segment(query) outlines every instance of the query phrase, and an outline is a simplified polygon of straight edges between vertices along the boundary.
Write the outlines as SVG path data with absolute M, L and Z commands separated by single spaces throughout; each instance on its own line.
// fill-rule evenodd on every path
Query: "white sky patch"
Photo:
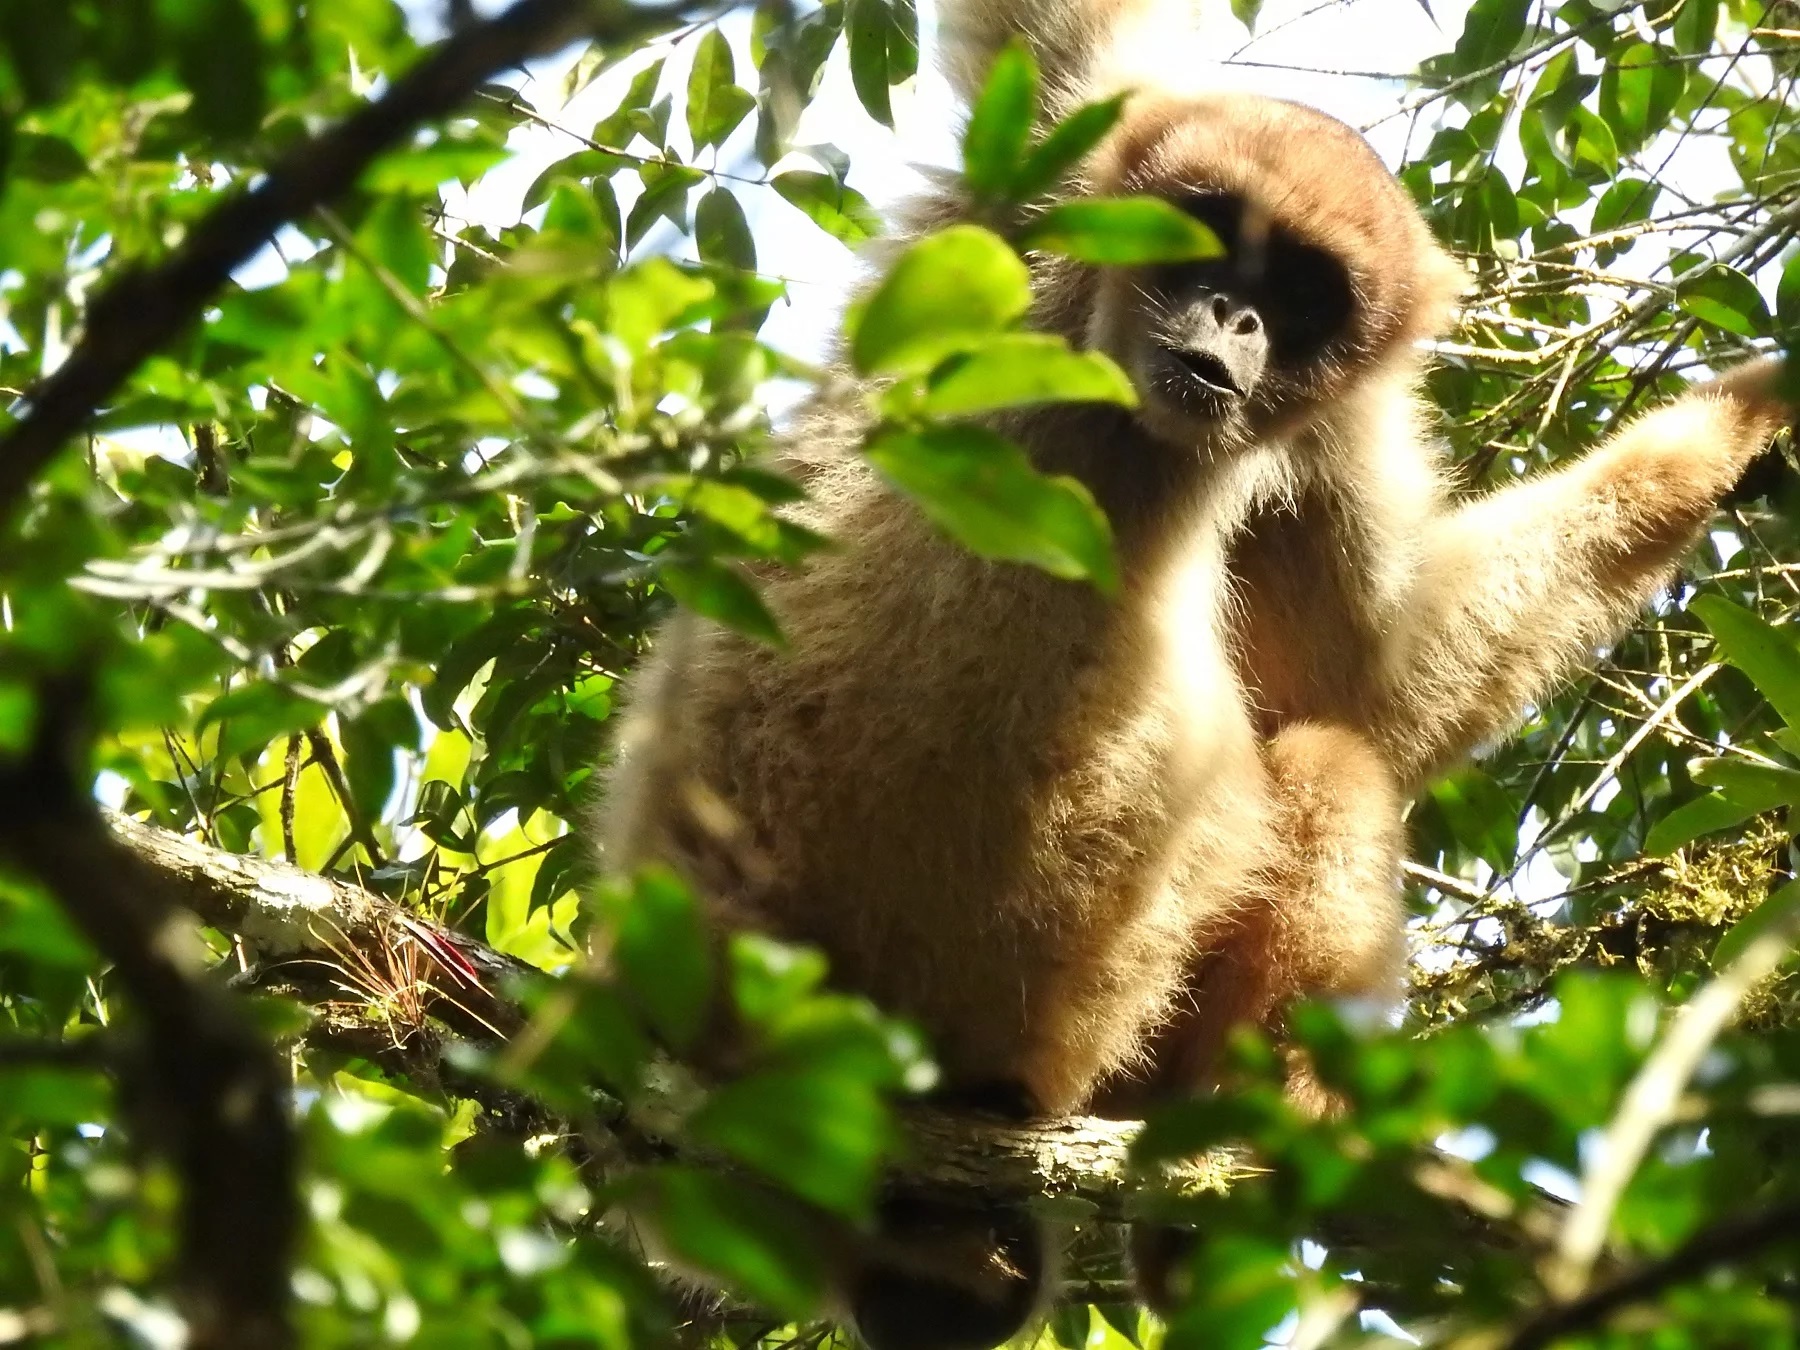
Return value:
M 1531 1159 L 1522 1166 L 1520 1175 L 1526 1182 L 1555 1197 L 1571 1203 L 1578 1203 L 1581 1192 L 1579 1179 L 1565 1169 L 1541 1159 Z

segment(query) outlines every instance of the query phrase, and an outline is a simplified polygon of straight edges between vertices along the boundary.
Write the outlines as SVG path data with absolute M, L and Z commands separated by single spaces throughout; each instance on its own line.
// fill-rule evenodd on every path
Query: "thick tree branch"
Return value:
M 251 188 L 229 196 L 196 223 L 164 263 L 125 271 L 88 306 L 81 339 L 61 366 L 29 392 L 22 417 L 0 441 L 0 519 L 9 515 L 35 474 L 112 396 L 144 359 L 167 346 L 204 308 L 237 268 L 250 259 L 281 227 L 344 195 L 373 160 L 403 142 L 420 125 L 450 113 L 488 79 L 587 33 L 604 42 L 625 42 L 692 9 L 686 3 L 634 6 L 622 0 L 520 0 L 491 20 L 461 28 L 393 83 L 387 92 L 331 128 L 297 145 Z
M 500 989 L 505 976 L 527 968 L 471 939 L 419 919 L 378 895 L 276 861 L 235 855 L 127 818 L 113 817 L 113 830 L 199 920 L 239 937 L 254 960 L 277 967 L 285 961 L 367 959 L 383 967 L 396 943 L 415 943 L 437 966 L 421 984 L 422 1010 L 466 1034 L 481 1034 L 485 1025 L 508 1029 L 519 1021 Z M 1127 1158 L 1136 1123 L 1081 1117 L 1017 1125 L 919 1107 L 906 1113 L 911 1145 L 893 1167 L 890 1183 L 898 1191 L 966 1200 L 975 1193 L 994 1203 L 1069 1196 L 1092 1203 L 1103 1217 L 1120 1218 L 1141 1179 L 1132 1177 Z M 1178 1179 L 1186 1185 L 1217 1186 L 1228 1182 L 1236 1165 L 1222 1154 L 1184 1168 Z M 394 1051 L 389 1060 L 429 1077 L 437 1069 L 437 1045 L 427 1043 Z M 373 1026 L 359 1036 L 340 1024 L 323 1032 L 337 1042 L 380 1047 L 387 1033 Z M 653 1109 L 630 1121 L 634 1131 L 655 1140 L 668 1116 Z

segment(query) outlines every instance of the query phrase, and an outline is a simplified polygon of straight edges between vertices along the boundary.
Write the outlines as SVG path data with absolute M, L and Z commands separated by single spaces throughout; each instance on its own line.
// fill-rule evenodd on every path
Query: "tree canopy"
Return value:
M 757 270 L 759 241 L 800 230 L 831 250 L 881 231 L 839 148 L 795 143 L 801 115 L 840 61 L 867 117 L 888 126 L 921 58 L 913 0 L 760 0 L 754 8 L 526 0 L 492 13 L 381 0 L 3 0 L 0 37 L 0 955 L 0 1345 L 822 1346 L 831 1233 L 867 1221 L 884 1181 L 1033 1205 L 1070 1229 L 1069 1280 L 1041 1335 L 1068 1350 L 1357 1344 L 1779 1346 L 1800 1342 L 1800 993 L 1787 958 L 1800 921 L 1790 815 L 1800 803 L 1800 485 L 1779 451 L 1745 482 L 1662 606 L 1484 762 L 1433 785 L 1411 810 L 1414 967 L 1404 1022 L 1356 1030 L 1331 1008 L 1301 1009 L 1294 1030 L 1347 1110 L 1309 1122 L 1285 1104 L 1275 1052 L 1245 1036 L 1234 1091 L 1169 1107 L 1134 1132 L 1080 1120 L 1013 1132 L 908 1107 L 932 1074 L 913 1030 L 831 987 L 818 955 L 741 935 L 715 951 L 691 896 L 669 875 L 598 884 L 585 832 L 623 678 L 677 605 L 779 644 L 753 578 L 830 545 L 782 516 L 798 489 L 757 458 L 792 382 L 832 378 L 758 338 L 788 280 Z M 1429 388 L 1463 486 L 1496 486 L 1582 451 L 1619 417 L 1750 351 L 1800 343 L 1800 10 L 1789 0 L 1474 0 L 1445 51 L 1395 87 L 1407 134 L 1400 178 L 1471 273 L 1456 333 L 1440 345 Z M 1030 402 L 1133 397 L 1116 366 L 1023 329 L 1031 250 L 1113 262 L 1204 253 L 1206 233 L 1158 202 L 1045 203 L 1119 111 L 1100 103 L 1036 132 L 1037 72 L 1017 48 L 1002 57 L 961 137 L 963 179 L 981 218 L 915 242 L 844 323 L 845 361 L 887 381 L 863 452 L 893 487 L 969 548 L 1107 589 L 1115 583 L 1108 522 L 1079 484 L 1039 474 L 979 416 Z M 1113 1239 L 1128 1214 L 1188 1221 L 1202 1233 L 1182 1311 L 1162 1325 L 1132 1304 Z M 523 129 L 554 132 L 563 147 L 500 230 L 459 218 L 451 203 L 508 163 Z M 705 1083 L 683 1069 L 712 998 L 729 998 L 754 1034 L 739 1076 Z M 596 979 L 580 959 L 588 924 L 612 928 L 614 973 Z M 730 1293 L 701 1299 L 670 1286 L 669 1267 L 703 1271 Z M 575 125 L 569 100 L 597 88 L 609 109 Z M 557 79 L 519 74 L 558 52 Z

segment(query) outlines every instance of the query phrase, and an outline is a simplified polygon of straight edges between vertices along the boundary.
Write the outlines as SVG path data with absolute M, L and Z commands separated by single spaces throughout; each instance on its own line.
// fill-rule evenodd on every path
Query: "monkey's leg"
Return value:
M 1281 730 L 1264 747 L 1273 787 L 1277 846 L 1236 926 L 1205 952 L 1191 974 L 1191 1001 L 1178 1019 L 1164 1027 L 1153 1046 L 1154 1064 L 1149 1078 L 1114 1086 L 1103 1105 L 1121 1115 L 1215 1083 L 1221 1051 L 1233 1027 L 1247 1023 L 1268 1028 L 1279 1038 L 1283 1012 L 1294 999 L 1314 994 L 1395 997 L 1404 958 L 1404 915 L 1397 882 L 1404 841 L 1398 792 L 1384 757 L 1360 734 L 1345 727 L 1301 722 Z M 1183 1273 L 1198 1238 L 1191 1230 L 1153 1223 L 1134 1225 L 1130 1245 L 1133 1272 L 1141 1295 L 1152 1308 L 1166 1312 L 1180 1302 Z M 1331 1095 L 1318 1085 L 1303 1057 L 1289 1053 L 1287 1092 L 1301 1109 L 1319 1115 L 1332 1108 Z
M 1267 742 L 1263 751 L 1271 782 L 1273 847 L 1248 884 L 1247 892 L 1228 924 L 1200 937 L 1201 954 L 1188 975 L 1180 1010 L 1153 1038 L 1149 1072 L 1109 1084 L 1101 1100 L 1108 1113 L 1125 1114 L 1213 1084 L 1224 1044 L 1234 1026 L 1246 1024 L 1276 1028 L 1288 1004 L 1307 995 L 1394 997 L 1404 961 L 1404 914 L 1397 880 L 1404 845 L 1400 795 L 1384 757 L 1364 735 L 1343 726 L 1301 722 L 1286 727 Z
M 1433 523 L 1405 627 L 1388 649 L 1382 693 L 1370 725 L 1408 791 L 1507 728 L 1527 704 L 1540 700 L 1570 670 L 1591 658 L 1593 648 L 1612 639 L 1663 584 L 1731 487 L 1793 413 L 1775 394 L 1780 362 L 1759 359 L 1630 422 L 1579 462 L 1477 500 Z

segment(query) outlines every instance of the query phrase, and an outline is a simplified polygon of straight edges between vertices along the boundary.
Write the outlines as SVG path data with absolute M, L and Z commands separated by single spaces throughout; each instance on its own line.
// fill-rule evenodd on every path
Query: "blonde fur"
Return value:
M 1197 425 L 1157 389 L 1155 298 L 1135 272 L 1035 258 L 1035 325 L 1118 359 L 1145 397 L 1136 414 L 1109 407 L 1040 408 L 995 419 L 1044 468 L 1082 480 L 1113 519 L 1123 580 L 1116 598 L 1016 565 L 986 562 L 945 540 L 856 455 L 868 416 L 860 391 L 814 402 L 789 434 L 789 466 L 810 494 L 795 516 L 838 542 L 803 571 L 768 574 L 763 590 L 791 645 L 776 651 L 689 616 L 672 621 L 638 682 L 604 816 L 606 862 L 615 868 L 663 857 L 687 871 L 724 922 L 822 946 L 836 978 L 927 1028 L 951 1088 L 1022 1087 L 1036 1110 L 1131 1109 L 1209 1081 L 1224 1032 L 1243 1019 L 1277 1026 L 1284 1005 L 1307 993 L 1395 993 L 1401 961 L 1400 806 L 1429 777 L 1494 738 L 1617 632 L 1661 585 L 1725 492 L 1791 412 L 1774 396 L 1774 365 L 1759 362 L 1629 423 L 1578 464 L 1459 506 L 1451 502 L 1421 399 L 1418 340 L 1442 329 L 1462 279 L 1397 183 L 1356 133 L 1318 111 L 1256 96 L 1172 92 L 1142 91 L 1067 192 L 1229 193 L 1347 268 L 1355 318 L 1322 359 L 1272 372 L 1227 420 Z M 956 0 L 945 5 L 946 67 L 967 94 L 1003 42 L 1023 34 L 1036 48 L 1061 105 L 1118 87 L 1176 0 Z M 910 208 L 920 229 L 968 217 L 948 188 Z
M 1247 95 L 1138 95 L 1068 192 L 1233 192 L 1346 265 L 1357 300 L 1353 330 L 1316 369 L 1280 373 L 1231 427 L 1193 428 L 1148 397 L 1136 418 L 1111 408 L 1038 409 L 998 420 L 1044 467 L 1081 478 L 1113 516 L 1125 581 L 1116 600 L 1021 566 L 984 562 L 945 540 L 853 454 L 865 428 L 860 398 L 815 403 L 791 432 L 791 465 L 811 494 L 798 516 L 841 544 L 803 572 L 767 576 L 764 593 L 793 645 L 777 652 L 690 617 L 672 622 L 644 673 L 606 812 L 609 863 L 662 855 L 688 868 L 728 920 L 825 947 L 838 979 L 919 1020 L 932 1034 L 952 1084 L 1023 1083 L 1040 1110 L 1065 1111 L 1144 1081 L 1201 1081 L 1223 1026 L 1243 1016 L 1269 1020 L 1296 994 L 1394 988 L 1398 972 L 1398 804 L 1430 776 L 1490 740 L 1617 632 L 1660 585 L 1730 484 L 1786 417 L 1764 364 L 1634 421 L 1579 464 L 1462 506 L 1451 505 L 1421 403 L 1418 339 L 1442 328 L 1462 280 L 1400 188 L 1357 134 L 1316 110 Z M 1167 22 L 1169 0 L 965 0 L 945 6 L 946 65 L 969 85 L 1010 35 L 1026 34 L 1061 84 L 1084 95 L 1103 89 L 1146 24 Z M 1133 271 L 1037 259 L 1037 325 L 1110 353 L 1144 383 L 1145 291 Z M 963 218 L 962 203 L 942 190 L 911 209 L 925 226 Z M 1263 968 L 1255 980 L 1217 974 L 1239 941 Z

